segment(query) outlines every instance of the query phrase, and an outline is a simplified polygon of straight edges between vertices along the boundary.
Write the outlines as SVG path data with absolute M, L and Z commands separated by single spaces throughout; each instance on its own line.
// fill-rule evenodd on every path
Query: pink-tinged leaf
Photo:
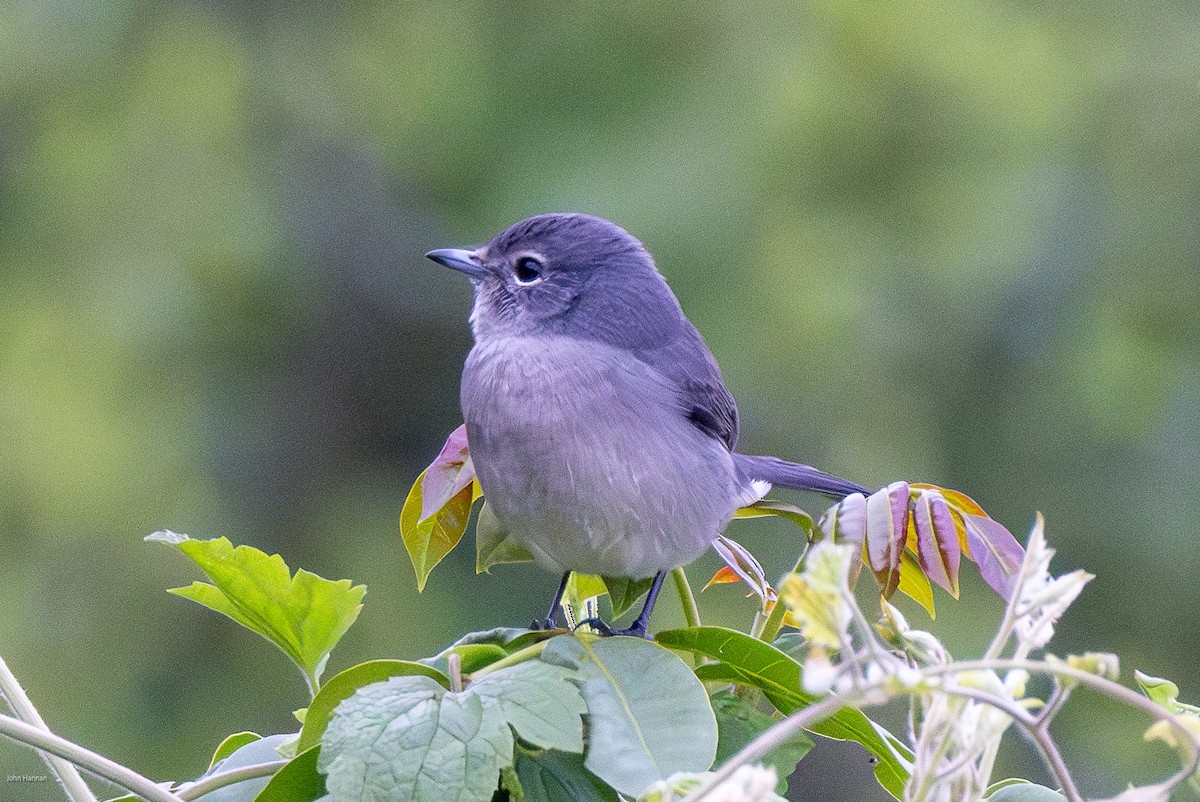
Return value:
M 906 544 L 909 491 L 909 485 L 904 482 L 896 482 L 874 493 L 866 499 L 866 546 L 869 565 L 875 574 L 884 598 L 891 598 L 899 584 L 901 558 Z
M 744 581 L 765 604 L 773 593 L 762 567 L 749 551 L 735 541 L 723 535 L 718 535 L 713 543 L 713 548 L 727 564 L 728 568 Z
M 921 488 L 917 490 L 912 501 L 912 528 L 916 534 L 914 550 L 921 568 L 928 578 L 957 598 L 959 594 L 958 575 L 961 549 L 954 521 L 945 499 L 938 490 Z
M 425 471 L 421 488 L 422 502 L 419 523 L 429 519 L 474 480 L 475 476 L 468 445 L 465 422 L 450 434 L 438 455 Z
M 927 483 L 912 483 L 911 488 L 922 490 L 935 490 L 939 492 L 950 506 L 957 508 L 963 512 L 969 514 L 990 518 L 980 505 L 969 496 L 959 491 Z
M 453 497 L 439 508 L 432 517 L 422 520 L 418 518 L 423 507 L 421 491 L 425 474 L 423 472 L 410 491 L 401 512 L 400 521 L 401 536 L 413 564 L 417 579 L 418 591 L 422 591 L 430 571 L 460 542 L 467 526 L 474 498 L 472 485 L 468 483 Z
M 963 513 L 961 517 L 974 560 L 978 565 L 982 576 L 986 583 L 1006 601 L 1010 600 L 1018 573 L 1024 558 L 1024 549 L 1006 528 L 991 518 Z
M 818 527 L 823 534 L 835 542 L 861 545 L 866 539 L 867 524 L 866 497 L 861 494 L 853 494 L 844 498 L 837 504 L 830 508 L 821 516 Z

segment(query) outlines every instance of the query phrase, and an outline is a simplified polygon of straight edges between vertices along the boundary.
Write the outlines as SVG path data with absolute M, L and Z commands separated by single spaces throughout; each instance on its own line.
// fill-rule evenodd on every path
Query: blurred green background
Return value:
M 283 731 L 306 700 L 300 676 L 263 641 L 163 590 L 197 578 L 182 556 L 141 539 L 160 527 L 254 545 L 325 576 L 367 583 L 366 610 L 330 663 L 331 672 L 369 657 L 426 655 L 469 630 L 522 623 L 543 610 L 555 579 L 522 566 L 475 578 L 469 547 L 442 564 L 419 597 L 395 525 L 407 487 L 458 422 L 458 372 L 469 344 L 467 283 L 421 258 L 428 248 L 478 244 L 520 217 L 553 209 L 607 215 L 644 240 L 717 357 L 744 416 L 742 448 L 804 460 L 868 484 L 923 479 L 967 491 L 1022 538 L 1040 509 L 1061 570 L 1083 566 L 1099 576 L 1061 625 L 1057 650 L 1117 650 L 1125 666 L 1176 678 L 1188 700 L 1200 700 L 1195 616 L 1200 545 L 1192 506 L 1200 485 L 1200 11 L 1193 2 L 866 1 L 349 3 L 8 0 L 0 13 L 0 650 L 57 731 L 156 777 L 195 777 L 225 733 Z M 1134 718 L 1088 704 L 1068 710 L 1059 729 L 1087 793 L 1112 793 L 1159 770 Z M 970 569 L 962 603 L 941 595 L 935 630 L 965 656 L 980 653 L 1001 607 Z M 825 745 L 805 764 L 797 798 L 874 799 L 862 754 Z M 797 551 L 792 529 L 772 522 L 731 531 L 778 574 Z M 702 609 L 712 621 L 744 625 L 752 605 L 728 586 L 704 593 Z M 24 750 L 0 746 L 0 775 L 39 768 Z M 1045 779 L 1018 739 L 1003 767 Z M 52 799 L 54 788 L 6 784 L 2 799 Z M 691 569 L 701 583 L 717 564 L 709 558 Z M 655 626 L 679 620 L 668 600 Z

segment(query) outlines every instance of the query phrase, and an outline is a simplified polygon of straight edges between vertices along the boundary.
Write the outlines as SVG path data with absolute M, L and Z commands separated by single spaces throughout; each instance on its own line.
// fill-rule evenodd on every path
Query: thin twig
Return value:
M 15 676 L 8 667 L 4 660 L 0 657 L 0 696 L 6 700 L 17 719 L 46 732 L 51 732 Z M 72 802 L 98 802 L 96 797 L 73 764 L 53 754 L 39 752 L 40 756 L 60 782 L 65 793 Z
M 683 568 L 675 566 L 670 573 L 680 599 L 685 621 L 688 627 L 692 628 L 701 626 L 701 621 L 697 603 Z
M 164 789 L 149 779 L 126 767 L 52 733 L 13 717 L 0 715 L 0 734 L 20 743 L 58 756 L 150 802 L 182 802 L 180 797 Z
M 196 799 L 217 789 L 248 780 L 273 775 L 289 763 L 287 759 L 245 766 L 214 774 L 187 785 L 177 791 L 177 798 L 186 802 Z

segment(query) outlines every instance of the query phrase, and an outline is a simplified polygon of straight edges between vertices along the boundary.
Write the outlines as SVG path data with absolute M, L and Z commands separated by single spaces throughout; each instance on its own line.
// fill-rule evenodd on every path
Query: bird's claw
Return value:
M 600 619 L 593 617 L 581 621 L 575 626 L 575 630 L 582 626 L 586 625 L 590 627 L 602 636 L 628 636 L 649 639 L 647 632 L 647 623 L 636 620 L 629 628 L 613 628 Z

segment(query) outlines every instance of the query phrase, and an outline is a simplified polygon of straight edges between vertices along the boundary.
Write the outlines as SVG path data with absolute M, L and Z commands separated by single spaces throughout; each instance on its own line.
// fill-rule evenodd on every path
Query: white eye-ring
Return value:
M 543 264 L 536 257 L 526 255 L 519 258 L 513 263 L 513 273 L 516 283 L 522 286 L 529 286 L 537 283 L 542 280 Z

